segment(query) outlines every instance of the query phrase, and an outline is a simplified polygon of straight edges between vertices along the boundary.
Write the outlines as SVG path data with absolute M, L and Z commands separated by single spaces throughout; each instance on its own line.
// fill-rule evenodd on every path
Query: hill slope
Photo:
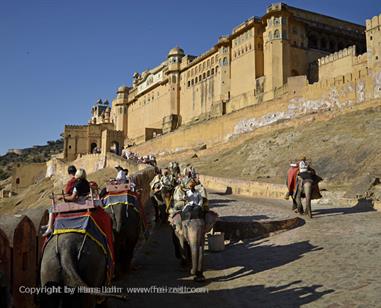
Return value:
M 312 161 L 312 165 L 325 180 L 324 185 L 330 189 L 346 190 L 348 196 L 353 196 L 357 193 L 362 193 L 368 190 L 373 179 L 381 176 L 381 106 L 364 110 L 340 115 L 328 121 L 322 122 L 311 122 L 303 127 L 284 128 L 280 130 L 255 137 L 245 141 L 238 145 L 229 146 L 229 144 L 221 145 L 216 148 L 208 149 L 197 153 L 198 158 L 190 158 L 190 153 L 179 155 L 178 159 L 193 164 L 200 173 L 216 176 L 263 181 L 275 183 L 285 183 L 285 178 L 290 160 L 299 158 L 304 155 Z

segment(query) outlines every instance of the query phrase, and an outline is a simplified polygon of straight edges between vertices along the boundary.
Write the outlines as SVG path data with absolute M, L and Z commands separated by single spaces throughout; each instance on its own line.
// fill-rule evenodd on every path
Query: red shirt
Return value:
M 288 171 L 288 181 L 287 181 L 289 192 L 294 192 L 294 191 L 296 187 L 296 179 L 299 169 L 298 167 L 290 167 Z
M 74 187 L 76 182 L 76 178 L 74 177 L 72 177 L 67 183 L 65 187 L 65 191 L 64 189 L 65 194 L 70 195 L 72 195 Z

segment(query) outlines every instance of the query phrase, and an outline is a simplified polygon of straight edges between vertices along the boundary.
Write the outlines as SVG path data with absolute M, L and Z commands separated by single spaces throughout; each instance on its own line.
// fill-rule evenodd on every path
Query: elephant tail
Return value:
M 77 248 L 76 250 L 75 247 L 70 247 L 73 249 L 68 249 L 68 246 L 64 249 L 60 249 L 59 254 L 59 258 L 62 269 L 62 273 L 64 273 L 63 278 L 63 284 L 68 286 L 75 287 L 82 286 L 87 287 L 87 283 L 84 282 L 77 270 L 79 263 L 77 252 Z

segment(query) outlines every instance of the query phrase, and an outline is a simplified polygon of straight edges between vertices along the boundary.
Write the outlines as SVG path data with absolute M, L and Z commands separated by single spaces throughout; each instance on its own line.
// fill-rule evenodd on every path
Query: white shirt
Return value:
M 201 194 L 196 189 L 193 193 L 189 188 L 186 193 L 187 204 L 199 206 L 202 206 L 203 204 L 203 200 Z
M 300 161 L 299 164 L 299 171 L 300 173 L 305 172 L 309 171 L 308 170 L 308 167 L 309 165 L 307 161 Z
M 127 175 L 125 171 L 123 170 L 119 170 L 117 174 L 116 179 L 117 180 L 123 183 L 126 183 L 127 181 Z

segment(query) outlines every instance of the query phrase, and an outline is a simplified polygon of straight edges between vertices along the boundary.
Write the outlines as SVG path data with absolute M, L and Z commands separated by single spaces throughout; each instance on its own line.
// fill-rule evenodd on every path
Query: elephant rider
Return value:
M 128 180 L 127 177 L 129 171 L 128 170 L 123 168 L 119 165 L 118 165 L 114 168 L 117 169 L 117 175 L 115 179 L 119 184 L 123 184 L 127 183 Z
M 73 202 L 85 200 L 88 196 L 90 192 L 90 185 L 86 178 L 86 171 L 83 169 L 78 169 L 75 174 L 75 177 L 76 181 L 73 190 L 72 194 L 68 196 L 64 196 L 58 200 L 62 200 L 62 199 L 66 202 Z M 53 232 L 53 228 L 54 218 L 52 211 L 52 207 L 49 210 L 49 219 L 46 231 L 44 232 L 43 236 L 47 236 Z
M 297 178 L 297 182 L 296 187 L 299 188 L 305 180 L 310 181 L 313 183 L 312 188 L 312 199 L 318 199 L 322 197 L 319 188 L 318 183 L 323 180 L 320 176 L 317 175 L 315 170 L 311 167 L 310 163 L 307 160 L 305 156 L 303 156 L 299 162 L 298 164 L 299 168 L 299 172 Z M 295 196 L 296 194 L 296 190 L 294 194 Z
M 172 214 L 174 212 L 183 210 L 184 207 L 186 203 L 186 187 L 185 183 L 181 182 L 180 184 L 176 186 L 174 191 L 173 198 L 174 202 L 173 207 L 171 210 Z
M 162 188 L 161 190 L 163 199 L 166 205 L 166 212 L 170 211 L 169 210 L 172 199 L 172 192 L 175 185 L 175 181 L 174 177 L 170 174 L 168 169 L 163 169 L 163 174 L 160 180 L 160 181 Z
M 151 190 L 152 192 L 151 201 L 155 211 L 155 222 L 158 222 L 159 218 L 159 206 L 163 205 L 163 200 L 161 194 L 162 187 L 161 180 L 162 174 L 161 176 L 161 171 L 159 168 L 155 168 L 155 172 L 156 174 L 152 181 L 150 183 Z

